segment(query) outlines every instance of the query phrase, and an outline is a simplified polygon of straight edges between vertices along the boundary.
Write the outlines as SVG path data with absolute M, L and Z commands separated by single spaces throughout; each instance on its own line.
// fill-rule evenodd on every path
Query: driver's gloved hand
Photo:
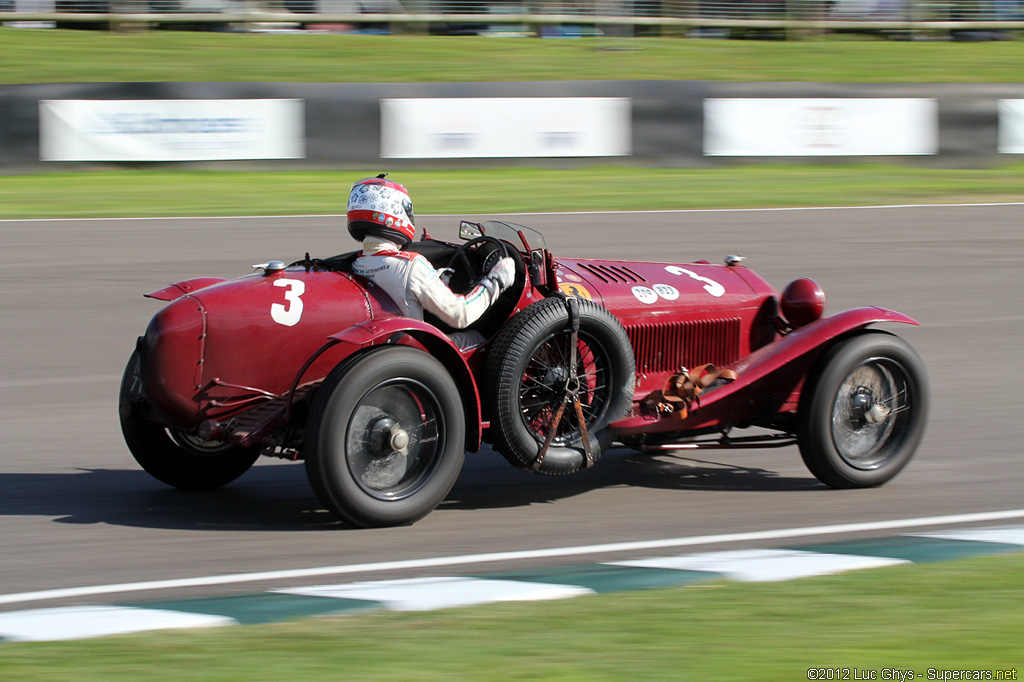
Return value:
M 454 269 L 446 267 L 438 269 L 438 275 L 442 282 L 446 285 L 450 286 L 450 282 L 452 277 L 454 273 Z
M 491 269 L 481 282 L 492 294 L 495 298 L 503 291 L 507 289 L 513 284 L 515 277 L 515 267 L 514 260 L 509 257 L 504 257 L 499 260 Z

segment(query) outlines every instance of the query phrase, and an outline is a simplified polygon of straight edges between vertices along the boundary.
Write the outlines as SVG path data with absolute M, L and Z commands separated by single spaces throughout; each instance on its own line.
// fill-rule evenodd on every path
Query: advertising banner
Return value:
M 1024 154 L 1024 100 L 1019 99 L 999 100 L 998 105 L 999 118 L 998 131 L 998 153 L 1015 154 Z
M 704 154 L 708 156 L 774 156 L 783 157 L 828 156 L 926 155 L 938 153 L 938 110 L 936 100 L 928 98 L 816 99 L 739 99 L 705 99 L 704 104 Z
M 381 101 L 381 157 L 386 158 L 473 158 L 584 157 L 627 156 L 631 154 L 631 102 L 629 98 L 579 97 L 553 98 L 461 98 L 385 99 Z
M 117 162 L 229 160 L 305 158 L 304 102 L 298 99 L 196 100 L 44 100 L 39 103 L 40 125 L 40 158 L 44 161 L 112 161 Z

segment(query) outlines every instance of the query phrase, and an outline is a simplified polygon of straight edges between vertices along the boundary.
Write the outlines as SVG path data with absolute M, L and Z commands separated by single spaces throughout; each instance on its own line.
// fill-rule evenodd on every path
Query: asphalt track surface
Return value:
M 796 276 L 812 276 L 827 292 L 829 313 L 866 304 L 893 308 L 920 320 L 921 327 L 889 326 L 916 347 L 928 367 L 933 401 L 928 431 L 914 462 L 893 481 L 879 489 L 836 491 L 819 484 L 804 467 L 796 448 L 695 452 L 653 457 L 619 449 L 608 453 L 594 470 L 552 479 L 518 472 L 489 449 L 471 455 L 451 495 L 434 513 L 412 527 L 366 530 L 349 529 L 318 506 L 301 465 L 264 459 L 238 481 L 217 492 L 192 493 L 169 489 L 138 468 L 120 437 L 116 400 L 120 374 L 136 339 L 160 305 L 140 295 L 181 279 L 202 275 L 241 276 L 251 263 L 331 255 L 353 248 L 340 217 L 51 221 L 0 221 L 0 436 L 0 596 L 63 588 L 380 562 L 407 562 L 449 556 L 705 536 L 1024 508 L 1024 457 L 1020 443 L 1024 292 L 1024 205 L 988 206 L 540 215 L 509 218 L 544 231 L 555 254 L 683 261 L 742 253 L 750 266 L 780 289 Z M 58 605 L 241 593 L 288 585 L 265 581 L 0 605 L 0 611 Z M 457 216 L 422 216 L 418 222 L 437 237 L 455 239 Z M 503 571 L 557 564 L 559 557 L 525 557 L 501 565 Z M 396 568 L 384 578 L 449 574 L 449 567 Z M 605 553 L 600 561 L 634 557 Z M 751 535 L 750 546 L 772 545 Z

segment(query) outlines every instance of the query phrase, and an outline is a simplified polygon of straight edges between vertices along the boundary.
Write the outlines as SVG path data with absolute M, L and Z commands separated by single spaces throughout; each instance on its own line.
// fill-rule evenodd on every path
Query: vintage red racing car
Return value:
M 355 526 L 407 525 L 425 516 L 445 498 L 459 474 L 466 454 L 488 443 L 520 469 L 550 475 L 569 474 L 593 465 L 610 446 L 643 450 L 797 445 L 808 468 L 821 482 L 836 488 L 874 487 L 890 480 L 908 463 L 923 436 L 929 399 L 923 362 L 905 341 L 870 324 L 916 322 L 903 314 L 873 306 L 824 317 L 825 295 L 811 279 L 797 279 L 779 293 L 734 256 L 722 264 L 645 262 L 555 257 L 536 230 L 503 221 L 461 222 L 461 245 L 424 237 L 408 246 L 450 272 L 453 291 L 468 291 L 500 256 L 516 260 L 516 282 L 473 326 L 487 342 L 465 350 L 456 346 L 438 320 L 407 319 L 378 287 L 350 272 L 357 252 L 328 258 L 261 264 L 253 274 L 234 279 L 202 278 L 179 282 L 146 295 L 169 303 L 153 317 L 129 360 L 120 389 L 119 408 L 123 437 L 138 463 L 161 482 L 184 489 L 214 489 L 239 477 L 262 455 L 303 461 L 312 487 L 326 508 Z

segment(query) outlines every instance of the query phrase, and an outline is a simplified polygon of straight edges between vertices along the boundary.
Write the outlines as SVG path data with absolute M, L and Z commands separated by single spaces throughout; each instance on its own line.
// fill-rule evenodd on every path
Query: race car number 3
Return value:
M 274 286 L 285 288 L 284 295 L 285 303 L 272 303 L 271 308 L 271 317 L 276 323 L 286 326 L 293 326 L 300 321 L 304 307 L 301 297 L 305 290 L 305 281 L 283 278 L 274 281 Z

